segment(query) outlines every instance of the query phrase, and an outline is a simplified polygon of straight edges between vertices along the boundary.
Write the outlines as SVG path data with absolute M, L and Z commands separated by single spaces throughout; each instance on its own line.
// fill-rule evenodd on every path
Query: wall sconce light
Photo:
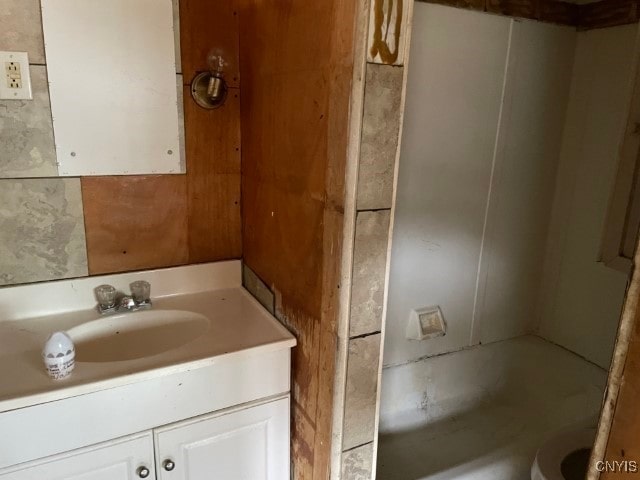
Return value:
M 194 78 L 191 84 L 191 94 L 196 103 L 201 107 L 207 109 L 214 109 L 223 105 L 226 99 L 228 89 L 224 76 L 224 68 L 228 65 L 220 52 L 214 51 L 208 57 L 209 71 L 200 73 Z

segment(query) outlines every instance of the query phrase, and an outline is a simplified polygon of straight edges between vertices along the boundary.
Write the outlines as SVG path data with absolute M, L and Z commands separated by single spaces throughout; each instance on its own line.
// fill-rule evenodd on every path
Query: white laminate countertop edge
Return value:
M 0 414 L 10 411 L 92 393 L 155 379 L 178 373 L 194 370 L 210 366 L 220 362 L 248 355 L 254 355 L 292 348 L 296 345 L 295 339 L 291 338 L 280 342 L 263 345 L 242 351 L 232 352 L 211 357 L 207 357 L 197 360 L 174 364 L 149 370 L 124 375 L 120 375 L 90 383 L 74 385 L 66 388 L 0 401 Z

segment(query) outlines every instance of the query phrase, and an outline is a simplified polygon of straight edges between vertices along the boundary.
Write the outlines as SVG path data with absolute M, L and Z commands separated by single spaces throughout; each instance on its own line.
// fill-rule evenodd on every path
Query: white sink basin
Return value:
M 175 349 L 196 339 L 205 333 L 209 327 L 209 320 L 204 316 L 193 312 L 178 310 L 149 310 L 109 316 L 85 323 L 71 329 L 67 332 L 73 340 L 76 348 L 76 362 L 109 362 L 129 360 L 152 356 Z

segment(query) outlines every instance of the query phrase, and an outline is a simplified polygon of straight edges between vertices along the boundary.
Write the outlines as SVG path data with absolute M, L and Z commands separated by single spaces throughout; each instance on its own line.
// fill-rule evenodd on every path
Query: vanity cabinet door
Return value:
M 13 469 L 8 473 L 0 473 L 0 480 L 133 480 L 141 478 L 155 479 L 153 448 L 153 439 L 151 431 L 143 434 L 139 434 L 50 457 L 25 464 L 18 469 Z
M 161 480 L 289 480 L 289 398 L 282 398 L 271 402 L 225 413 L 208 415 L 155 430 L 156 462 L 157 478 Z

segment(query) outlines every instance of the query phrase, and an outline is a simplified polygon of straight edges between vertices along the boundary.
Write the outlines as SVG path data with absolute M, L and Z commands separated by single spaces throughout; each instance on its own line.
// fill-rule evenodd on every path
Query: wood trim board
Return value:
M 636 23 L 640 20 L 640 7 L 637 0 L 601 0 L 594 2 L 582 4 L 577 4 L 560 0 L 416 0 L 424 2 L 480 11 L 502 15 L 576 27 L 579 30 L 587 30 Z

